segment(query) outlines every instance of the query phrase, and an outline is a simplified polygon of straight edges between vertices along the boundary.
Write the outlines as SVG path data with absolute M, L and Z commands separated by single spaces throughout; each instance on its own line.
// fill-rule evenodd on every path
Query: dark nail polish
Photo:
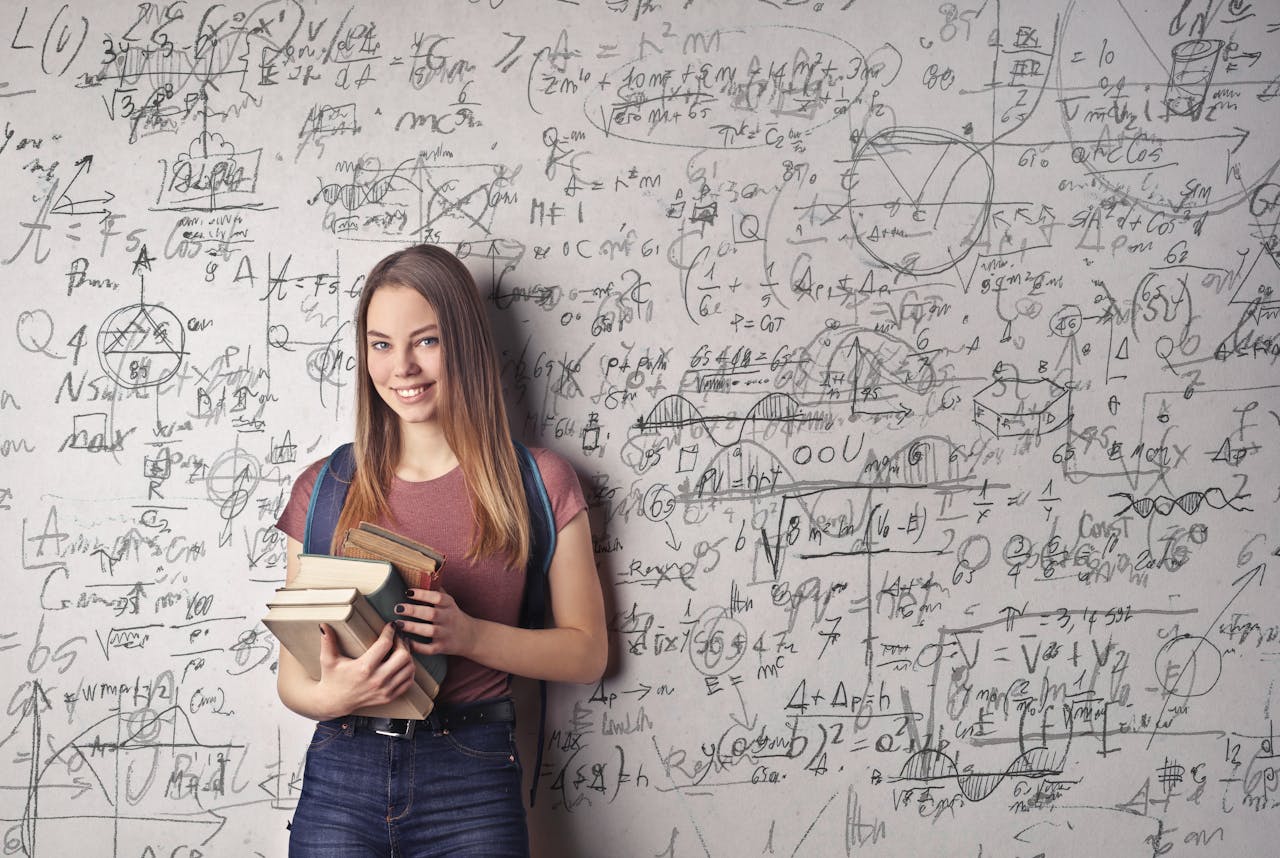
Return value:
M 414 596 L 414 590 L 408 588 L 405 592 L 405 597 L 412 599 Z
M 401 604 L 395 605 L 395 613 L 405 613 L 405 606 Z
M 322 636 L 326 636 L 326 634 L 325 630 L 323 626 L 319 626 L 319 630 Z
M 393 624 L 397 631 L 403 631 L 404 627 L 404 622 L 400 620 L 396 620 Z

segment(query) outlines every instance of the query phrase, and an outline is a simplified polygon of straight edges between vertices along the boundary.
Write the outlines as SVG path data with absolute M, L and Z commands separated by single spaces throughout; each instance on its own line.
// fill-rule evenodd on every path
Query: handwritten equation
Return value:
M 0 384 L 0 550 L 9 571 L 0 653 L 0 783 L 5 855 L 213 856 L 282 854 L 310 727 L 276 700 L 276 642 L 256 620 L 285 567 L 276 521 L 297 473 L 351 435 L 354 303 L 369 265 L 397 246 L 432 241 L 466 261 L 490 304 L 514 426 L 527 443 L 552 447 L 575 463 L 586 493 L 611 630 L 611 670 L 598 686 L 553 688 L 539 799 L 531 820 L 538 855 L 1238 856 L 1271 854 L 1280 832 L 1280 755 L 1275 747 L 1280 649 L 1280 145 L 1280 9 L 1255 0 L 1001 2 L 914 0 L 476 0 L 213 3 L 65 2 L 0 9 L 2 372 Z M 519 726 L 532 766 L 533 719 Z

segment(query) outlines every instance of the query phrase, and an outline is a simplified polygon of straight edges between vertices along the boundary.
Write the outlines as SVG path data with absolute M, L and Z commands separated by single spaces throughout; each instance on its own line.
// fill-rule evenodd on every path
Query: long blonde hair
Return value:
M 375 521 L 384 513 L 391 516 L 386 496 L 395 472 L 401 441 L 399 419 L 374 388 L 367 366 L 367 315 L 372 295 L 383 286 L 412 287 L 431 305 L 438 318 L 444 369 L 439 383 L 439 418 L 445 439 L 459 460 L 476 524 L 475 538 L 465 559 L 498 553 L 516 567 L 524 566 L 530 550 L 529 512 L 508 423 L 496 353 L 488 319 L 474 280 L 464 265 L 450 252 L 436 245 L 420 244 L 389 254 L 372 268 L 363 286 L 356 313 L 357 395 L 355 445 L 357 469 L 336 528 L 332 550 L 336 551 L 343 533 L 363 520 Z

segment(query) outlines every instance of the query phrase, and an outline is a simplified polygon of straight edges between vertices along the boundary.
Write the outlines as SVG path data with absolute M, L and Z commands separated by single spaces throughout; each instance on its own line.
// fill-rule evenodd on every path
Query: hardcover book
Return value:
M 286 589 L 354 587 L 368 601 L 383 622 L 391 622 L 398 618 L 394 608 L 405 600 L 406 580 L 390 560 L 343 557 L 302 553 L 299 560 L 299 573 Z M 414 657 L 436 683 L 433 695 L 447 674 L 447 657 L 443 655 L 426 655 L 415 652 Z M 430 640 L 416 634 L 408 636 L 426 643 Z
M 434 556 L 415 550 L 375 532 L 361 529 L 350 529 L 345 533 L 341 546 L 341 552 L 344 557 L 389 561 L 394 566 L 408 586 L 417 589 L 435 589 L 441 564 Z
M 340 652 L 349 657 L 358 657 L 367 651 L 378 638 L 384 624 L 381 619 L 354 587 L 317 589 L 279 590 L 268 604 L 268 612 L 262 621 L 284 647 L 299 661 L 312 679 L 320 678 L 320 623 L 326 623 L 336 636 Z M 399 698 L 386 704 L 361 708 L 351 714 L 385 717 L 421 719 L 430 714 L 438 685 L 421 664 L 415 664 L 415 683 Z

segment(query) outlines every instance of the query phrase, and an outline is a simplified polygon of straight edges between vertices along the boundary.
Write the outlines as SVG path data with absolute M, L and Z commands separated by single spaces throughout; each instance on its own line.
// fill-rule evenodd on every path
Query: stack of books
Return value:
M 438 551 L 395 533 L 363 521 L 358 528 L 347 530 L 342 542 L 343 556 L 300 554 L 299 572 L 285 588 L 278 589 L 268 603 L 263 623 L 316 681 L 320 678 L 320 623 L 327 623 L 336 633 L 340 649 L 346 657 L 359 657 L 377 640 L 386 623 L 396 619 L 395 606 L 405 600 L 405 589 L 434 589 L 445 558 Z M 388 704 L 365 708 L 350 714 L 397 718 L 426 718 L 448 669 L 446 656 L 415 654 L 415 682 L 405 694 Z

